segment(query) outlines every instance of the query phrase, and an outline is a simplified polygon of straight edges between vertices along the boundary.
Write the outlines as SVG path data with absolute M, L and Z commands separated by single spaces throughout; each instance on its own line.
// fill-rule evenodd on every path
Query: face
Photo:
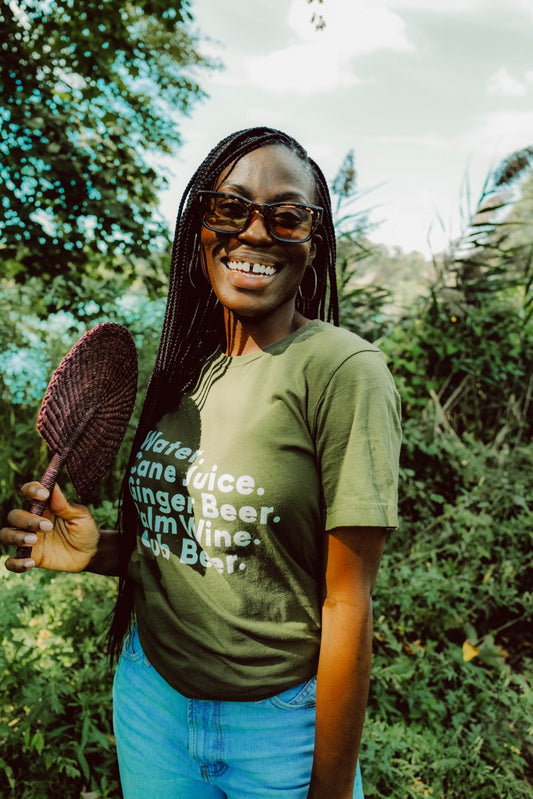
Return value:
M 201 233 L 202 255 L 205 268 L 214 291 L 221 304 L 237 318 L 287 317 L 294 313 L 296 293 L 306 270 L 314 258 L 316 247 L 314 239 L 301 243 L 287 243 L 278 241 L 270 236 L 260 214 L 254 214 L 248 228 L 241 233 L 217 233 L 203 227 Z M 298 156 L 284 146 L 277 145 L 260 148 L 244 156 L 221 174 L 214 188 L 217 191 L 237 194 L 259 204 L 287 201 L 316 204 L 314 181 L 312 175 Z

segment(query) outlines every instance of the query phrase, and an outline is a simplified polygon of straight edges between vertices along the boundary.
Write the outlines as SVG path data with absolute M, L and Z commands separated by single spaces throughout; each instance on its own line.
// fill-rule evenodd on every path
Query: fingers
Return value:
M 8 525 L 0 530 L 0 542 L 6 546 L 25 547 L 33 547 L 38 544 L 39 540 L 37 533 L 47 532 L 53 529 L 53 523 L 48 519 L 21 509 L 14 509 L 9 512 L 6 520 Z M 50 493 L 39 482 L 31 482 L 22 486 L 21 492 L 28 501 L 46 500 Z M 34 557 L 20 558 L 12 557 L 5 560 L 5 565 L 8 570 L 20 573 L 32 569 L 36 564 Z
M 49 532 L 54 527 L 50 520 L 21 509 L 14 509 L 9 512 L 6 520 L 9 526 L 23 531 L 44 532 Z
M 0 532 L 0 541 L 7 546 L 31 547 L 26 553 L 27 557 L 20 557 L 24 553 L 18 550 L 17 556 L 6 559 L 5 565 L 8 570 L 15 572 L 23 572 L 36 567 L 72 571 L 80 571 L 79 558 L 80 547 L 89 558 L 93 556 L 97 546 L 99 532 L 90 512 L 86 507 L 69 503 L 56 484 L 51 492 L 38 482 L 30 482 L 22 486 L 21 492 L 29 504 L 29 509 L 15 508 L 8 513 L 6 526 Z M 41 516 L 39 508 L 45 506 Z M 45 540 L 47 544 L 45 559 Z
M 35 562 L 32 558 L 22 559 L 12 558 L 8 558 L 5 562 L 5 566 L 9 571 L 17 573 L 21 573 L 26 572 L 31 570 L 36 566 Z
M 47 500 L 49 496 L 49 492 L 43 485 L 36 481 L 33 481 L 22 485 L 21 492 L 26 499 L 31 500 L 38 500 L 40 501 Z
M 1 543 L 10 546 L 34 546 L 38 540 L 37 536 L 33 533 L 26 533 L 22 531 L 8 528 L 4 528 L 0 530 L 0 539 Z
M 24 560 L 12 558 L 8 558 L 5 562 L 5 568 L 12 572 L 17 573 L 23 573 L 29 571 L 35 567 L 35 563 L 33 560 L 29 559 Z
M 49 520 L 34 516 L 22 510 L 13 510 L 8 515 L 7 522 L 16 526 L 0 528 L 0 542 L 9 547 L 36 547 L 39 543 L 39 536 L 33 530 L 41 532 L 51 530 L 53 526 Z M 32 552 L 29 552 L 30 557 L 22 558 L 11 557 L 6 560 L 5 565 L 8 570 L 15 572 L 25 572 L 35 567 L 36 563 Z
M 0 542 L 7 546 L 27 546 L 31 547 L 38 543 L 38 536 L 34 533 L 26 532 L 10 528 L 2 528 L 0 531 Z M 19 573 L 27 571 L 31 569 L 35 566 L 35 562 L 32 557 L 28 558 L 19 559 L 12 557 L 6 560 L 5 565 L 8 570 Z
M 73 504 L 68 501 L 63 494 L 59 486 L 55 484 L 51 493 L 39 483 L 33 482 L 24 485 L 21 490 L 24 496 L 31 501 L 37 501 L 49 500 L 47 504 L 47 509 L 53 516 L 57 516 L 67 521 L 80 517 L 80 511 L 83 506 Z M 43 529 L 52 529 L 50 528 L 40 528 Z

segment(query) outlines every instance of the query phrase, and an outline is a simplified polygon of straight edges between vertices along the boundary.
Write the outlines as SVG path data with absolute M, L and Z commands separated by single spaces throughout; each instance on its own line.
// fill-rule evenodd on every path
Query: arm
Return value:
M 325 594 L 323 603 L 322 636 L 318 670 L 315 743 L 313 767 L 308 799 L 351 799 L 369 687 L 372 643 L 372 603 L 371 596 L 383 550 L 385 538 L 385 528 L 347 527 L 334 529 L 327 535 L 325 565 Z
M 120 572 L 120 558 L 119 535 L 116 530 L 100 530 L 100 536 L 97 551 L 89 563 L 85 568 L 84 571 L 110 576 L 119 576 Z
M 32 546 L 31 557 L 26 559 L 8 558 L 5 564 L 9 571 L 24 572 L 36 567 L 57 571 L 78 572 L 85 570 L 111 575 L 118 574 L 118 535 L 111 531 L 100 531 L 92 515 L 86 507 L 69 503 L 56 484 L 50 497 L 48 490 L 35 481 L 22 486 L 23 496 L 29 500 L 50 499 L 42 517 L 21 509 L 14 509 L 7 516 L 8 526 L 0 530 L 0 542 L 10 546 Z

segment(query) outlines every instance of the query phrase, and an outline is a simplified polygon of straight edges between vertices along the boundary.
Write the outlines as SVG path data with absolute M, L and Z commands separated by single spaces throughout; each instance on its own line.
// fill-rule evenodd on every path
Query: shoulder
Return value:
M 336 351 L 347 356 L 365 351 L 380 352 L 378 347 L 353 332 L 341 327 L 335 326 L 327 322 L 320 320 L 310 320 L 301 330 L 301 338 L 307 340 L 310 346 L 314 346 L 318 348 L 325 348 L 331 352 Z
M 323 375 L 333 375 L 339 370 L 350 373 L 371 372 L 381 372 L 388 369 L 384 355 L 377 346 L 350 331 L 319 320 L 313 320 L 301 329 L 301 334 L 295 342 L 301 343 L 302 363 L 309 367 L 315 366 Z
M 396 415 L 400 415 L 400 401 L 397 389 L 385 355 L 376 345 L 348 330 L 323 322 L 314 322 L 315 336 L 309 328 L 309 344 L 315 351 L 313 356 L 306 362 L 307 384 L 310 395 L 314 396 L 317 413 L 335 403 L 338 408 L 346 410 L 357 405 L 368 408 L 368 413 L 378 413 L 378 406 L 386 407 Z

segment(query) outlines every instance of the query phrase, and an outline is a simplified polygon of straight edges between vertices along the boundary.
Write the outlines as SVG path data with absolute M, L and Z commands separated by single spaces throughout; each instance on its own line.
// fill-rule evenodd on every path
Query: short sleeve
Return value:
M 376 348 L 358 352 L 346 358 L 334 372 L 323 392 L 317 405 L 315 421 L 315 439 L 325 507 L 325 530 L 347 526 L 396 527 L 398 523 L 397 506 L 398 470 L 401 439 L 400 414 L 400 400 L 383 354 Z

